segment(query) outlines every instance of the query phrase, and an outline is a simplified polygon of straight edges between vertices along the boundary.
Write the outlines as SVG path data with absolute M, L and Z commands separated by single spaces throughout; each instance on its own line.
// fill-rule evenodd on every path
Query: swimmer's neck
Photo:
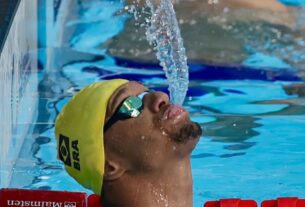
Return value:
M 157 207 L 193 207 L 193 202 L 192 179 L 190 161 L 188 158 L 179 163 L 169 164 L 168 167 L 163 172 L 151 174 L 127 174 L 113 183 L 104 183 L 102 200 L 105 207 Z

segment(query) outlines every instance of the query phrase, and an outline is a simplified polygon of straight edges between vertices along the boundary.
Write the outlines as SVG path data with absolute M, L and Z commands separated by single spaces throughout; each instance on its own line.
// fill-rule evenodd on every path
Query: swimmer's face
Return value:
M 179 160 L 189 156 L 196 144 L 202 132 L 200 127 L 197 123 L 190 121 L 189 114 L 183 108 L 169 104 L 169 97 L 164 92 L 150 92 L 143 97 L 143 109 L 141 113 L 138 117 L 119 120 L 115 122 L 104 132 L 105 136 L 105 148 L 106 156 L 116 157 L 128 170 L 152 170 L 160 168 L 165 165 L 174 160 Z M 123 85 L 117 89 L 110 99 L 107 107 L 106 122 L 115 115 L 124 100 L 131 96 L 136 96 L 149 89 L 137 82 L 130 82 Z

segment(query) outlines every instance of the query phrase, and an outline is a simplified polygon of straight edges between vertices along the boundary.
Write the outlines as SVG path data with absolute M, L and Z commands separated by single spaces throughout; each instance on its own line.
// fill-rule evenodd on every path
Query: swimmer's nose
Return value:
M 164 105 L 168 105 L 169 103 L 169 98 L 167 94 L 159 91 L 155 92 L 153 92 L 148 95 L 147 97 L 148 107 L 149 107 L 151 111 L 156 113 L 160 111 L 160 110 Z

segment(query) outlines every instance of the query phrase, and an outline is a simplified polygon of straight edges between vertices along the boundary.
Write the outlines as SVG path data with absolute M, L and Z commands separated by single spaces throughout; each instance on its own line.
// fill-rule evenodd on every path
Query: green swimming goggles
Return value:
M 105 131 L 110 128 L 113 124 L 119 120 L 121 120 L 129 118 L 133 118 L 138 117 L 141 113 L 143 109 L 143 97 L 150 92 L 146 91 L 144 92 L 143 92 L 137 96 L 130 96 L 124 100 L 117 111 L 108 121 L 105 125 L 104 127 L 104 131 Z

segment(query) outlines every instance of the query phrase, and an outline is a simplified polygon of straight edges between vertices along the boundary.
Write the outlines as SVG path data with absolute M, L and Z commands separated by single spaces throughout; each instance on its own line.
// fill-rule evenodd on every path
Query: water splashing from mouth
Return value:
M 161 0 L 159 4 L 156 0 L 146 0 L 146 3 L 150 10 L 151 14 L 151 18 L 148 26 L 146 32 L 147 39 L 154 48 L 157 57 L 160 62 L 161 67 L 162 66 L 169 83 L 170 98 L 172 103 L 182 105 L 186 95 L 189 81 L 189 77 L 186 54 L 175 13 L 171 0 Z

